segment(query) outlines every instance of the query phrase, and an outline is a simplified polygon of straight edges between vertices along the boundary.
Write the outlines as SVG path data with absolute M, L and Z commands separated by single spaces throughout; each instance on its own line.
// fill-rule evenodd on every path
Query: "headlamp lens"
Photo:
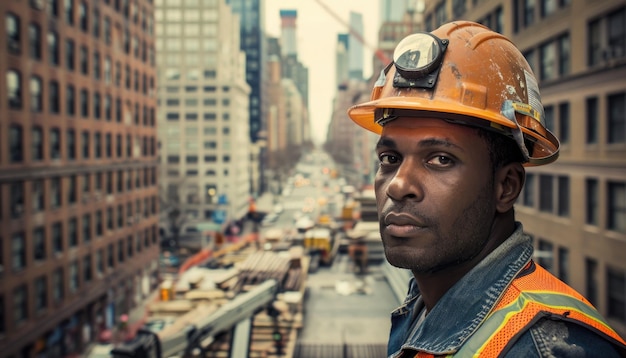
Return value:
M 404 78 L 411 79 L 417 79 L 431 72 L 438 67 L 441 61 L 443 52 L 441 40 L 435 36 L 429 33 L 417 33 L 408 36 L 399 43 L 394 51 L 394 63 L 398 71 Z

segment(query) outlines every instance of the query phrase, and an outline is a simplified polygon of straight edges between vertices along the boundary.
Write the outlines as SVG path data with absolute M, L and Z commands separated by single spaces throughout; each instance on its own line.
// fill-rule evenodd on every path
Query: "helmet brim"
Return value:
M 423 117 L 440 118 L 454 123 L 479 127 L 492 130 L 510 136 L 511 130 L 517 128 L 517 124 L 503 116 L 472 107 L 460 105 L 455 102 L 437 101 L 416 97 L 388 97 L 367 102 L 353 106 L 348 111 L 349 117 L 357 124 L 367 130 L 380 135 L 382 131 L 382 127 L 378 122 L 375 114 L 378 109 L 395 109 L 412 111 L 411 117 L 418 118 Z M 528 166 L 541 165 L 555 161 L 558 157 L 560 145 L 558 139 L 545 128 L 546 133 L 541 134 L 522 126 L 521 130 L 526 140 L 534 143 L 533 151 L 530 155 Z

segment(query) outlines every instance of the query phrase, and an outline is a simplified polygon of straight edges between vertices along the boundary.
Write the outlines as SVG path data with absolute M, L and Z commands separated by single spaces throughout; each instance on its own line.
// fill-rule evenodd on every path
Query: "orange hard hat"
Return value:
M 397 45 L 394 54 L 394 61 L 383 70 L 372 92 L 370 101 L 353 106 L 347 113 L 353 121 L 370 131 L 380 134 L 384 124 L 398 117 L 429 117 L 440 118 L 450 122 L 481 127 L 507 136 L 516 141 L 526 159 L 525 165 L 531 166 L 551 163 L 557 159 L 559 151 L 559 141 L 546 127 L 537 81 L 525 58 L 512 42 L 502 35 L 480 24 L 468 21 L 456 21 L 444 25 L 430 33 L 425 32 L 409 35 Z

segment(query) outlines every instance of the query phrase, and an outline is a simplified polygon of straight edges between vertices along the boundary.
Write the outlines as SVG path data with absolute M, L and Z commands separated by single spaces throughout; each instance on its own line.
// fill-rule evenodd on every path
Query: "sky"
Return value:
M 298 46 L 298 59 L 309 69 L 309 111 L 313 140 L 317 143 L 323 143 L 332 111 L 332 101 L 336 94 L 335 83 L 335 51 L 338 33 L 348 33 L 347 27 L 324 9 L 317 1 L 323 2 L 332 9 L 336 15 L 348 23 L 351 10 L 363 15 L 364 33 L 364 39 L 371 45 L 364 45 L 364 76 L 368 79 L 371 75 L 372 59 L 373 53 L 368 48 L 376 45 L 379 20 L 378 11 L 378 0 L 265 0 L 265 24 L 268 35 L 280 38 L 280 9 L 297 10 L 297 18 L 296 27 Z

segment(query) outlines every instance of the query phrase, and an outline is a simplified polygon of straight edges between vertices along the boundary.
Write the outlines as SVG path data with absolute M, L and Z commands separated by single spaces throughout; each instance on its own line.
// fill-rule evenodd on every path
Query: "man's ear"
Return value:
M 496 197 L 496 208 L 498 212 L 503 213 L 511 209 L 515 203 L 523 187 L 525 180 L 525 170 L 521 163 L 515 162 L 503 166 L 496 171 L 495 181 Z

